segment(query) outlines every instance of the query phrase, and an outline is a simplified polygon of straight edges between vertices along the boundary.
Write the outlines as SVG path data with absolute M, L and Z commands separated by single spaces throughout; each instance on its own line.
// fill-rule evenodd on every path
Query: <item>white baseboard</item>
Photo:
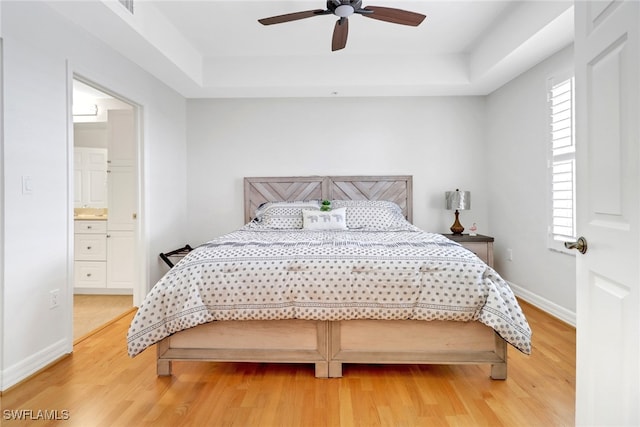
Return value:
M 0 385 L 0 391 L 4 391 L 15 385 L 46 367 L 63 356 L 72 352 L 72 345 L 67 339 L 63 339 L 43 349 L 37 353 L 9 367 L 3 371 L 1 376 L 2 382 Z
M 576 313 L 571 311 L 540 296 L 511 282 L 508 283 L 516 296 L 555 317 L 576 328 Z

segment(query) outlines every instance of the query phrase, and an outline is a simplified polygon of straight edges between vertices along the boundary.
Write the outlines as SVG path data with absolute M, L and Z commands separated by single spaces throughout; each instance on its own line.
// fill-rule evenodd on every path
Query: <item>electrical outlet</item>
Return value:
M 513 250 L 511 248 L 507 248 L 506 253 L 507 251 L 507 260 L 509 261 L 513 261 Z
M 59 303 L 59 289 L 55 289 L 50 291 L 50 309 L 52 309 L 58 307 Z

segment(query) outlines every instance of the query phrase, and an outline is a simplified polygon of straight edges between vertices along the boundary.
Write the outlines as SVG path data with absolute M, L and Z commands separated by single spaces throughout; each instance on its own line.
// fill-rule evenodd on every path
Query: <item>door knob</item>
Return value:
M 565 242 L 564 244 L 565 248 L 570 249 L 575 249 L 584 254 L 586 253 L 588 248 L 587 241 L 584 237 L 580 237 L 574 242 Z

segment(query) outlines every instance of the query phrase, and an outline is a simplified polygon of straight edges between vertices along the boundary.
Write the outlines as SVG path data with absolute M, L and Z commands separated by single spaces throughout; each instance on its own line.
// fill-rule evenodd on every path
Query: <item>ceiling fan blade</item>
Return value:
M 346 46 L 348 34 L 348 18 L 339 18 L 336 22 L 334 29 L 332 40 L 332 51 L 334 51 L 342 49 Z
M 315 10 L 311 10 L 292 13 L 259 19 L 258 22 L 264 25 L 269 25 L 283 23 L 298 20 L 331 13 L 330 11 L 326 11 L 321 9 L 317 9 Z
M 400 9 L 383 7 L 373 6 L 368 6 L 362 9 L 361 10 L 365 13 L 360 13 L 362 16 L 383 21 L 399 24 L 413 26 L 418 26 L 427 16 L 418 13 Z M 368 13 L 363 11 L 369 11 Z

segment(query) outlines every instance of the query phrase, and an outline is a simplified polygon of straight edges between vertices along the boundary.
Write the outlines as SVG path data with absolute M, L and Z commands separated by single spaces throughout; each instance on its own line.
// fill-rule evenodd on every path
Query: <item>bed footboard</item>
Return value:
M 273 321 L 219 321 L 201 325 L 169 336 L 157 344 L 157 375 L 162 376 L 172 375 L 172 361 L 220 361 L 286 363 L 315 363 L 315 376 L 325 378 L 329 376 L 328 345 L 328 321 L 294 320 L 275 320 Z
M 342 377 L 342 363 L 431 364 L 491 364 L 491 378 L 503 380 L 507 378 L 507 353 L 506 342 L 490 328 L 478 322 L 417 321 L 352 320 L 348 321 L 331 322 L 329 326 L 330 348 L 329 377 Z
M 159 342 L 157 346 L 157 375 L 162 376 L 172 375 L 172 361 L 221 361 L 244 362 L 297 363 L 314 363 L 316 378 L 342 377 L 342 364 L 349 363 L 397 364 L 491 364 L 490 378 L 504 380 L 507 376 L 507 353 L 506 342 L 490 328 L 478 322 L 462 322 L 395 320 L 359 320 L 337 321 L 278 320 L 274 321 L 224 321 L 214 322 L 179 332 Z

